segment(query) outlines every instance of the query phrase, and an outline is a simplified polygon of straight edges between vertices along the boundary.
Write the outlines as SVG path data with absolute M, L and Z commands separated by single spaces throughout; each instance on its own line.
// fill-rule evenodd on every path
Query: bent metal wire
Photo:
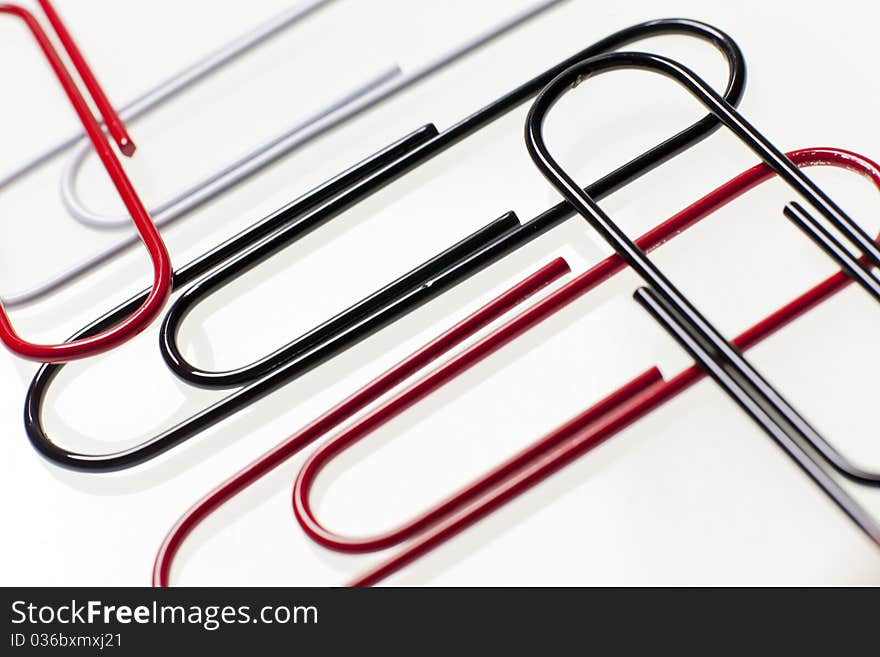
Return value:
M 322 110 L 306 118 L 282 133 L 271 138 L 218 171 L 175 195 L 159 206 L 156 218 L 160 226 L 177 219 L 297 148 L 364 112 L 494 39 L 529 20 L 563 0 L 542 0 L 490 27 L 457 45 L 428 62 L 404 74 L 395 66 L 383 72 Z M 136 243 L 136 239 L 129 235 L 93 256 L 28 290 L 5 298 L 10 306 L 25 305 L 61 289 L 122 253 Z M 107 217 L 91 214 L 79 204 L 74 191 L 75 174 L 87 151 L 81 148 L 71 161 L 62 180 L 62 198 L 75 216 L 87 217 L 96 222 L 107 221 Z
M 656 367 L 648 369 L 573 419 L 409 521 L 379 535 L 355 538 L 339 535 L 322 525 L 310 504 L 310 491 L 318 475 L 331 461 L 381 426 L 625 269 L 625 261 L 618 255 L 612 255 L 577 277 L 431 371 L 351 424 L 347 424 L 360 412 L 509 310 L 511 299 L 525 301 L 528 291 L 568 271 L 563 261 L 557 259 L 412 354 L 217 487 L 188 510 L 172 528 L 157 554 L 152 581 L 157 586 L 168 586 L 176 554 L 189 534 L 214 511 L 298 452 L 342 426 L 349 425 L 315 450 L 300 468 L 293 490 L 293 508 L 297 521 L 309 537 L 328 549 L 353 553 L 377 551 L 407 542 L 405 549 L 355 580 L 354 585 L 373 585 L 422 556 L 546 478 L 624 426 L 612 420 L 620 415 L 629 422 L 639 416 L 628 409 L 649 397 L 653 405 L 642 404 L 639 410 L 643 414 L 702 378 L 696 365 L 666 383 Z M 650 252 L 700 222 L 731 201 L 773 177 L 773 171 L 763 163 L 749 169 L 635 240 L 639 247 Z M 835 274 L 738 337 L 734 342 L 743 349 L 751 347 L 850 284 L 845 274 Z M 861 173 L 880 191 L 880 165 L 850 151 L 824 149 L 803 149 L 787 155 L 798 166 L 835 166 Z
M 37 0 L 58 38 L 71 60 L 99 111 L 110 134 L 123 154 L 128 157 L 132 156 L 136 150 L 136 146 L 129 136 L 125 124 L 112 106 L 104 91 L 66 26 L 58 14 L 50 0 Z
M 692 71 L 667 57 L 643 53 L 614 53 L 578 63 L 559 75 L 537 97 L 529 113 L 526 130 L 526 141 L 530 155 L 543 175 L 648 285 L 637 290 L 634 296 L 727 393 L 872 540 L 880 543 L 880 527 L 831 475 L 835 471 L 856 482 L 874 486 L 880 484 L 880 474 L 859 467 L 831 445 L 746 359 L 696 308 L 646 255 L 571 177 L 549 152 L 542 133 L 545 120 L 552 107 L 571 88 L 598 74 L 614 70 L 634 68 L 662 74 L 683 86 L 849 241 L 874 266 L 880 265 L 880 249 L 861 227 L 837 205 L 805 174 Z M 807 216 L 801 227 L 814 227 L 816 221 Z M 866 279 L 854 275 L 855 280 L 871 291 Z M 815 457 L 807 446 L 819 453 Z M 850 274 L 854 267 L 844 267 Z
M 63 362 L 95 355 L 116 347 L 142 331 L 159 315 L 169 297 L 172 283 L 170 258 L 163 241 L 96 119 L 48 37 L 34 16 L 24 8 L 10 4 L 0 4 L 0 13 L 14 16 L 23 21 L 36 41 L 66 94 L 126 208 L 151 259 L 153 267 L 153 286 L 137 303 L 98 331 L 62 344 L 35 344 L 20 337 L 16 332 L 2 303 L 0 303 L 0 337 L 7 348 L 21 357 L 42 362 Z M 85 61 L 48 0 L 40 2 L 101 112 L 107 126 L 123 153 L 132 154 L 135 147 L 103 93 Z
M 329 129 L 409 87 L 429 73 L 449 64 L 471 51 L 555 5 L 563 0 L 540 0 L 540 1 L 486 29 L 482 33 L 401 77 L 402 71 L 397 65 L 387 68 L 358 87 L 293 127 L 263 143 L 247 154 L 166 201 L 154 210 L 158 220 L 169 221 L 190 210 L 197 204 L 208 200 L 211 196 L 254 173 L 297 146 Z M 84 160 L 87 149 L 80 149 L 71 160 L 63 175 L 61 189 L 62 199 L 72 216 L 77 220 L 91 225 L 106 226 L 122 226 L 121 217 L 105 216 L 86 208 L 76 193 L 76 176 Z M 320 131 L 313 134 L 294 136 L 321 121 Z M 334 114 L 349 105 L 333 122 L 322 122 L 329 115 Z M 372 94 L 380 86 L 383 93 Z M 367 96 L 370 100 L 357 102 Z
M 209 185 L 214 195 L 219 194 L 258 170 L 249 165 L 282 141 L 372 90 L 401 72 L 398 67 L 392 66 L 373 76 L 338 98 L 333 100 L 273 138 L 252 148 L 242 156 L 221 166 L 200 180 L 150 208 L 156 224 L 161 227 L 198 206 L 195 196 L 202 203 L 212 197 L 204 194 Z M 291 7 L 172 77 L 157 88 L 151 90 L 131 106 L 122 108 L 119 113 L 129 122 L 141 116 L 278 33 L 308 17 L 334 0 L 311 0 Z M 121 217 L 102 215 L 85 207 L 76 192 L 76 178 L 90 150 L 84 142 L 74 152 L 64 169 L 60 186 L 61 198 L 71 217 L 76 221 L 90 227 L 104 230 L 121 229 L 127 227 Z M 295 143 L 276 150 L 279 157 L 291 149 Z
M 204 388 L 233 388 L 248 384 L 287 364 L 330 347 L 346 335 L 360 334 L 359 323 L 385 313 L 390 319 L 406 309 L 400 301 L 408 295 L 431 295 L 431 290 L 418 290 L 445 273 L 433 264 L 446 254 L 441 254 L 292 341 L 249 364 L 225 371 L 212 371 L 187 362 L 178 343 L 181 328 L 187 316 L 203 301 L 299 237 L 297 231 L 280 231 L 262 243 L 230 260 L 189 288 L 171 305 L 160 330 L 160 350 L 167 364 L 184 381 Z M 731 40 L 718 30 L 694 21 L 672 19 L 641 24 L 614 34 L 579 54 L 591 56 L 621 47 L 636 40 L 663 34 L 685 34 L 710 41 L 726 55 L 731 72 L 727 95 L 733 103 L 741 91 L 745 76 L 740 73 L 741 54 Z M 514 214 L 510 213 L 503 234 L 493 236 L 494 243 L 485 245 L 479 253 L 470 254 L 459 266 L 458 275 L 468 275 L 521 247 L 572 216 L 572 207 L 563 202 L 522 225 Z M 552 79 L 552 73 L 577 60 L 571 58 L 439 135 L 403 160 L 398 166 L 407 166 L 406 160 L 424 160 L 437 154 L 449 143 L 471 133 L 536 93 L 537 89 Z M 676 152 L 681 145 L 710 125 L 703 121 L 590 186 L 591 194 L 606 195 L 631 178 L 634 169 L 654 167 Z M 318 222 L 339 212 L 346 202 L 341 200 L 317 211 L 311 221 Z
M 487 491 L 486 495 L 475 503 L 437 523 L 407 545 L 404 550 L 350 583 L 355 586 L 367 586 L 377 583 L 421 557 L 559 470 L 688 389 L 703 378 L 704 373 L 699 365 L 694 365 L 666 381 L 656 367 L 644 372 L 485 477 L 484 481 L 491 483 L 507 472 L 510 477 Z M 735 338 L 733 342 L 737 348 L 747 350 L 848 286 L 853 280 L 844 272 L 838 272 L 811 289 Z M 854 153 L 827 149 L 812 149 L 807 158 L 818 157 L 817 163 L 834 164 L 866 175 L 880 189 L 880 166 Z M 732 198 L 759 182 L 754 175 L 751 180 L 742 176 L 703 199 L 704 208 L 710 211 L 717 199 Z M 801 167 L 802 162 L 794 152 L 788 156 Z M 760 167 L 770 176 L 770 168 L 762 165 L 751 171 L 757 173 Z M 640 240 L 638 244 L 643 248 L 650 248 Z M 874 242 L 880 243 L 880 235 Z
M 135 98 L 120 105 L 118 113 L 131 119 L 166 101 L 259 44 L 325 5 L 336 0 L 310 0 L 288 9 L 245 34 L 238 37 L 155 86 L 141 93 Z M 8 172 L 0 176 L 0 189 L 5 187 L 64 151 L 87 136 L 84 132 L 78 131 L 62 139 L 16 166 Z
M 104 454 L 87 454 L 70 450 L 53 441 L 45 431 L 42 415 L 47 392 L 62 368 L 52 364 L 41 367 L 30 385 L 25 402 L 25 426 L 31 443 L 40 454 L 57 465 L 75 470 L 102 472 L 124 469 L 148 461 L 246 407 L 396 319 L 442 293 L 570 216 L 572 208 L 563 202 L 522 226 L 510 212 L 417 269 L 422 282 L 419 288 L 401 291 L 396 287 L 397 300 L 361 320 L 321 346 L 268 369 L 268 373 L 180 423 L 131 448 Z M 418 145 L 433 126 L 424 129 L 405 144 L 399 143 L 393 160 L 390 149 L 352 169 L 178 270 L 174 282 L 179 289 L 244 249 L 252 248 L 234 262 L 241 267 L 253 264 L 254 256 L 277 251 L 286 243 L 374 193 L 378 189 L 501 116 L 539 92 L 555 76 L 577 61 L 648 37 L 669 34 L 683 34 L 707 40 L 721 50 L 730 66 L 730 77 L 725 94 L 731 103 L 738 103 L 744 90 L 745 66 L 741 51 L 729 36 L 709 25 L 684 19 L 666 19 L 643 23 L 610 35 L 502 97 L 456 125 Z M 591 185 L 592 194 L 605 196 L 711 134 L 718 124 L 714 118 L 708 116 Z M 140 294 L 106 314 L 77 333 L 76 337 L 88 336 L 101 330 L 140 301 Z M 305 215 L 322 201 L 326 201 L 318 210 Z

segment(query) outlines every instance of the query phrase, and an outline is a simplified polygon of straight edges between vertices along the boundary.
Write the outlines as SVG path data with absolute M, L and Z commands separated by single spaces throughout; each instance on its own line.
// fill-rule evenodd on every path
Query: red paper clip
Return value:
M 41 362 L 63 362 L 98 354 L 111 349 L 126 341 L 146 328 L 161 311 L 170 294 L 172 277 L 171 263 L 166 247 L 102 130 L 48 37 L 34 16 L 24 8 L 10 4 L 0 4 L 0 12 L 18 17 L 26 24 L 48 61 L 78 116 L 96 151 L 128 211 L 153 263 L 154 279 L 151 293 L 140 308 L 124 321 L 92 337 L 56 345 L 35 344 L 22 339 L 15 331 L 4 308 L 0 304 L 0 338 L 8 349 L 25 358 Z M 99 108 L 109 131 L 124 154 L 131 155 L 135 148 L 124 127 L 49 0 L 38 0 L 43 8 L 89 91 Z
M 303 466 L 294 486 L 293 505 L 296 517 L 309 536 L 328 548 L 349 552 L 376 551 L 411 540 L 404 551 L 358 578 L 351 585 L 362 586 L 375 584 L 443 543 L 612 435 L 637 420 L 703 377 L 696 365 L 667 382 L 656 367 L 650 369 L 575 418 L 434 507 L 390 532 L 367 538 L 354 538 L 338 535 L 322 526 L 309 506 L 309 489 L 322 468 L 347 448 L 446 383 L 625 268 L 623 261 L 614 254 L 579 276 L 395 396 L 315 451 Z M 513 299 L 523 300 L 530 281 L 561 263 L 558 259 L 378 378 L 211 492 L 180 519 L 163 542 L 154 564 L 153 583 L 157 586 L 168 586 L 173 559 L 188 534 L 213 511 L 294 454 L 342 424 L 366 406 L 491 321 L 492 308 L 508 307 Z M 775 174 L 762 163 L 741 174 L 636 240 L 641 249 L 653 250 Z M 742 349 L 749 348 L 848 285 L 852 279 L 839 272 L 739 336 L 735 342 Z M 870 178 L 880 190 L 880 166 L 865 157 L 839 149 L 817 148 L 789 152 L 788 157 L 799 166 L 829 165 L 849 169 Z

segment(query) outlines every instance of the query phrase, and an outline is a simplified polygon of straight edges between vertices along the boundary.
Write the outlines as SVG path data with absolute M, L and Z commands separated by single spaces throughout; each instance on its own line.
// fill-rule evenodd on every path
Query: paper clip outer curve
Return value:
M 60 363 L 95 355 L 112 349 L 144 330 L 161 311 L 171 294 L 172 272 L 169 254 L 158 232 L 100 127 L 48 37 L 34 16 L 25 9 L 11 4 L 0 4 L 0 13 L 16 16 L 25 23 L 44 54 L 77 114 L 128 211 L 152 261 L 154 273 L 154 279 L 151 291 L 140 307 L 113 327 L 99 333 L 61 344 L 36 344 L 23 339 L 16 332 L 4 308 L 0 305 L 0 337 L 7 348 L 22 357 L 44 363 Z

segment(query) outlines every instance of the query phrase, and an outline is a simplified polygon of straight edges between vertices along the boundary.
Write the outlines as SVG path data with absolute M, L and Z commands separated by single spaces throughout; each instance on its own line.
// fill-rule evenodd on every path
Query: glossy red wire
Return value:
M 333 550 L 345 552 L 370 552 L 387 548 L 412 538 L 420 531 L 459 508 L 544 453 L 552 444 L 539 443 L 414 520 L 390 531 L 371 537 L 347 537 L 329 530 L 320 523 L 311 506 L 309 494 L 316 477 L 334 458 L 373 431 L 501 347 L 622 270 L 625 265 L 619 257 L 613 255 L 589 270 L 402 392 L 317 449 L 302 466 L 294 486 L 293 506 L 296 517 L 305 532 L 318 543 Z M 716 209 L 720 203 L 729 201 L 772 175 L 759 167 L 742 175 L 659 226 L 637 241 L 642 249 L 651 250 Z M 659 371 L 651 369 L 614 394 L 613 398 L 602 402 L 603 414 L 624 403 L 638 393 L 661 381 Z M 792 158 L 802 166 L 806 160 L 815 163 L 816 150 L 803 158 Z M 589 416 L 599 420 L 595 409 L 590 409 Z M 853 166 L 848 155 L 845 159 L 847 166 Z
M 130 157 L 135 153 L 136 146 L 129 136 L 125 126 L 107 97 L 93 72 L 52 4 L 49 0 L 37 0 L 44 12 L 89 92 L 103 118 L 108 131 L 118 145 L 123 154 Z
M 386 548 L 408 539 L 414 539 L 400 554 L 355 581 L 354 585 L 371 585 L 413 561 L 556 470 L 588 448 L 611 435 L 700 378 L 701 373 L 695 366 L 666 384 L 657 368 L 652 368 L 576 418 L 425 513 L 397 529 L 375 537 L 358 539 L 336 535 L 320 525 L 309 505 L 308 494 L 315 477 L 330 460 L 365 435 L 473 365 L 623 269 L 624 263 L 613 255 L 581 275 L 396 396 L 318 449 L 302 467 L 294 488 L 294 512 L 307 534 L 325 546 L 348 552 L 361 552 Z M 468 323 L 492 321 L 484 308 L 379 378 L 228 480 L 191 508 L 167 535 L 154 563 L 153 584 L 167 587 L 173 559 L 188 534 L 219 506 L 304 447 L 349 419 L 352 415 L 475 331 L 462 330 Z M 651 251 L 773 175 L 764 164 L 753 167 L 642 236 L 637 242 L 642 249 Z M 737 342 L 743 349 L 757 342 L 851 282 L 840 272 L 742 335 Z M 847 168 L 869 177 L 880 187 L 880 167 L 855 153 L 833 149 L 805 149 L 788 154 L 798 166 L 831 165 Z
M 0 4 L 0 12 L 18 17 L 26 24 L 45 56 L 69 99 L 127 210 L 152 260 L 154 277 L 151 293 L 136 312 L 112 328 L 93 336 L 61 344 L 35 344 L 25 340 L 16 333 L 4 308 L 0 304 L 0 337 L 6 347 L 22 357 L 41 362 L 64 362 L 98 354 L 116 347 L 145 329 L 162 310 L 171 292 L 172 274 L 171 262 L 166 248 L 147 211 L 144 207 L 102 130 L 45 32 L 31 13 L 17 5 Z M 63 28 L 59 33 L 91 92 L 99 88 L 82 56 L 75 57 L 76 48 L 70 36 Z M 108 128 L 117 131 L 121 123 L 111 108 L 104 115 Z M 40 2 L 57 29 L 62 23 L 46 0 Z M 119 137 L 121 149 L 131 151 L 133 146 L 124 131 Z M 99 105 L 104 104 L 103 112 L 110 107 L 101 93 L 95 98 Z
M 560 257 L 487 304 L 425 346 L 311 423 L 294 437 L 285 441 L 255 461 L 215 489 L 191 508 L 176 524 L 166 538 L 157 556 L 154 571 L 154 585 L 166 586 L 169 579 L 171 565 L 178 550 L 190 532 L 219 506 L 308 445 L 325 434 L 431 362 L 557 279 L 570 271 L 568 264 Z
M 547 435 L 524 452 L 481 479 L 483 496 L 430 527 L 395 556 L 352 581 L 348 586 L 372 586 L 405 567 L 528 490 L 574 460 L 648 414 L 702 379 L 705 374 L 699 366 L 693 365 L 666 382 L 655 366 L 629 382 L 598 403 Z M 853 281 L 843 272 L 838 272 L 739 335 L 733 342 L 741 350 L 749 349 L 849 285 Z M 869 177 L 880 190 L 880 167 L 875 162 L 851 152 L 832 149 L 812 149 L 804 152 L 804 160 L 799 160 L 794 152 L 788 156 L 799 165 L 827 164 L 844 167 Z M 715 192 L 720 198 L 727 193 L 738 195 L 744 191 L 734 180 Z M 712 211 L 714 202 L 711 194 L 689 209 L 695 212 Z M 508 463 L 518 463 L 518 468 L 496 484 L 494 474 L 509 470 Z M 751 181 L 741 181 L 749 188 L 761 181 L 752 177 Z M 540 303 L 552 304 L 552 297 Z M 624 394 L 640 390 L 636 395 Z M 568 301 L 560 298 L 561 306 Z

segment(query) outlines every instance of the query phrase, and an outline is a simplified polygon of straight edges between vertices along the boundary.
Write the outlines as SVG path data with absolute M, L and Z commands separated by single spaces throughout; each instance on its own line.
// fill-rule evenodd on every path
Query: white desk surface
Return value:
M 880 584 L 880 553 L 712 383 L 703 382 L 392 579 L 397 585 Z M 175 262 L 183 263 L 377 149 L 427 121 L 443 128 L 613 30 L 656 17 L 685 16 L 713 23 L 738 39 L 750 68 L 742 112 L 782 149 L 834 145 L 880 158 L 880 85 L 876 84 L 877 3 L 854 1 L 569 1 L 293 154 L 164 231 Z M 64 472 L 40 459 L 26 440 L 21 418 L 25 390 L 37 367 L 7 354 L 0 357 L 0 489 L 3 533 L 0 583 L 7 585 L 148 585 L 154 553 L 174 520 L 202 494 L 450 324 L 556 255 L 564 256 L 579 273 L 608 251 L 579 219 L 574 219 L 328 364 L 145 466 L 101 476 Z M 329 526 L 358 536 L 394 526 L 575 414 L 653 363 L 674 374 L 688 361 L 629 297 L 636 280 L 624 274 L 500 352 L 368 439 L 320 476 L 315 506 Z M 523 143 L 524 106 L 259 267 L 195 311 L 183 334 L 188 354 L 204 365 L 223 367 L 250 362 L 509 209 L 528 219 L 559 199 L 531 164 Z M 126 166 L 146 202 L 154 202 L 395 61 L 410 68 L 528 1 L 339 0 L 130 128 L 141 150 Z M 833 271 L 833 265 L 780 215 L 791 195 L 776 181 L 741 199 L 656 253 L 659 263 L 728 335 L 736 334 Z M 880 313 L 866 294 L 852 287 L 751 352 L 753 360 L 815 424 L 852 457 L 880 468 L 880 438 L 875 436 Z M 288 1 L 64 0 L 57 4 L 113 100 L 129 97 L 288 5 Z M 217 513 L 193 534 L 175 565 L 174 582 L 191 585 L 338 585 L 389 555 L 341 556 L 317 547 L 297 528 L 290 507 L 290 487 L 304 456 L 300 454 Z M 170 375 L 159 357 L 156 326 L 112 355 L 68 366 L 51 392 L 47 425 L 64 446 L 109 451 L 153 434 L 223 395 L 193 390 Z M 702 114 L 696 103 L 668 81 L 635 71 L 585 84 L 557 109 L 549 131 L 552 146 L 585 184 Z M 64 159 L 59 159 L 0 194 L 0 293 L 23 289 L 117 238 L 72 223 L 56 192 Z M 0 20 L 2 169 L 69 131 L 75 122 L 54 80 L 17 21 Z M 731 135 L 720 132 L 603 203 L 635 236 L 756 161 Z M 147 261 L 138 249 L 68 290 L 12 317 L 25 336 L 60 341 L 148 281 Z M 880 227 L 877 193 L 855 175 L 823 169 L 814 177 L 874 234 Z M 719 86 L 725 81 L 725 64 L 707 45 L 672 36 L 642 47 L 678 58 Z M 92 158 L 81 175 L 82 195 L 94 208 L 117 208 L 111 187 Z M 856 491 L 859 500 L 880 515 L 880 492 Z

